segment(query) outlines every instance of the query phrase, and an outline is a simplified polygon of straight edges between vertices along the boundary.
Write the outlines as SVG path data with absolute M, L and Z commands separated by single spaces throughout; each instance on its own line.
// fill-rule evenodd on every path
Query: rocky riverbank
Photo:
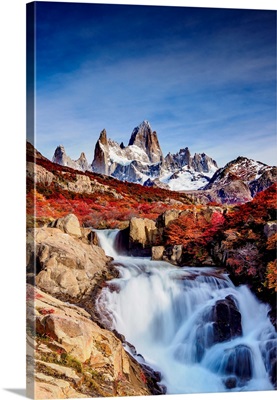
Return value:
M 108 279 L 116 276 L 117 272 L 110 264 L 111 258 L 106 256 L 103 250 L 92 242 L 96 241 L 90 229 L 81 228 L 78 220 L 75 215 L 71 214 L 53 222 L 52 225 L 28 231 L 27 240 L 27 311 L 28 387 L 29 394 L 38 398 L 77 398 L 161 394 L 165 390 L 157 385 L 159 375 L 140 366 L 134 358 L 124 350 L 123 344 L 124 338 L 100 326 L 94 307 L 95 295 Z

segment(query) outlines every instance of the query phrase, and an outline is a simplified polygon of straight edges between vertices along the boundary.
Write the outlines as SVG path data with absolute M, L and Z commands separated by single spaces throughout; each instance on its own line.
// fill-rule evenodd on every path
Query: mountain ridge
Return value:
M 58 146 L 52 159 L 53 162 L 80 170 L 87 170 L 112 176 L 120 180 L 142 184 L 149 186 L 154 185 L 178 191 L 180 186 L 184 189 L 198 189 L 208 183 L 210 178 L 218 168 L 217 162 L 204 153 L 196 153 L 192 157 L 187 146 L 174 154 L 169 153 L 164 157 L 158 138 L 157 132 L 153 131 L 148 121 L 144 120 L 143 122 L 133 129 L 127 147 L 123 143 L 119 144 L 108 137 L 105 128 L 101 131 L 94 150 L 94 158 L 91 164 L 87 164 L 86 158 L 83 152 L 82 160 L 72 160 L 66 154 L 63 146 Z
M 255 195 L 267 188 L 273 183 L 277 182 L 277 168 L 242 156 L 238 157 L 219 169 L 215 160 L 204 153 L 196 153 L 192 156 L 188 147 L 184 147 L 174 154 L 170 153 L 164 156 L 159 142 L 157 132 L 153 131 L 148 121 L 144 121 L 133 129 L 127 146 L 109 138 L 105 129 L 101 131 L 95 146 L 93 162 L 89 164 L 84 153 L 75 161 L 65 154 L 65 148 L 61 145 L 56 148 L 52 161 L 59 164 L 73 168 L 80 171 L 89 171 L 113 177 L 121 181 L 135 183 L 150 187 L 157 187 L 173 191 L 186 192 L 198 201 L 206 203 L 213 202 L 229 204 L 242 203 L 252 200 Z

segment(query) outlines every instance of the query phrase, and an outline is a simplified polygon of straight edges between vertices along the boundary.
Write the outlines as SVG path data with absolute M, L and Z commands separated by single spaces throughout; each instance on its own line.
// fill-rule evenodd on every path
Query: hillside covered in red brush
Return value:
M 29 222 L 34 219 L 36 224 L 41 224 L 73 212 L 84 225 L 96 228 L 109 228 L 122 227 L 126 221 L 135 216 L 143 218 L 155 219 L 160 214 L 173 206 L 181 209 L 193 203 L 185 194 L 157 188 L 147 187 L 132 183 L 120 181 L 114 178 L 90 172 L 77 171 L 71 168 L 52 163 L 35 150 L 32 145 L 28 144 L 27 149 L 27 214 Z
M 167 246 L 182 245 L 181 265 L 205 265 L 207 258 L 211 259 L 213 264 L 226 267 L 236 283 L 248 283 L 261 298 L 273 297 L 277 289 L 276 282 L 276 184 L 257 194 L 253 200 L 242 205 L 196 204 L 186 194 L 152 187 L 146 187 L 133 183 L 123 182 L 107 176 L 90 172 L 82 172 L 50 162 L 28 144 L 27 151 L 27 226 L 40 226 L 73 212 L 83 225 L 95 228 L 127 228 L 132 217 L 146 218 L 155 220 L 167 210 L 180 210 L 179 217 L 171 221 L 165 228 L 157 244 Z

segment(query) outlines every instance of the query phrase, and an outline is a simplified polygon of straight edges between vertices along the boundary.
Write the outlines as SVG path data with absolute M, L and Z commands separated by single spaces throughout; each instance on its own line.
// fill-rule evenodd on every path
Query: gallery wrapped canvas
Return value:
M 50 399 L 267 391 L 276 390 L 276 231 L 276 97 L 276 11 L 190 7 L 51 2 L 27 3 L 27 339 L 27 387 L 29 396 L 38 399 Z

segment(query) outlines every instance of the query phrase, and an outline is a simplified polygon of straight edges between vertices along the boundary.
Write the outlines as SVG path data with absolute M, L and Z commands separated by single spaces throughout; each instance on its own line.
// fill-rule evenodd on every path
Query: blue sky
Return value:
M 111 139 L 127 144 L 133 128 L 146 119 L 157 133 L 164 155 L 188 146 L 192 153 L 205 152 L 216 160 L 220 166 L 241 155 L 272 165 L 276 164 L 276 11 L 244 10 L 173 7 L 108 5 L 38 2 L 36 6 L 36 132 L 35 145 L 40 152 L 51 159 L 57 145 L 63 144 L 69 157 L 77 159 L 83 150 L 90 163 L 93 159 L 94 145 L 104 127 Z

